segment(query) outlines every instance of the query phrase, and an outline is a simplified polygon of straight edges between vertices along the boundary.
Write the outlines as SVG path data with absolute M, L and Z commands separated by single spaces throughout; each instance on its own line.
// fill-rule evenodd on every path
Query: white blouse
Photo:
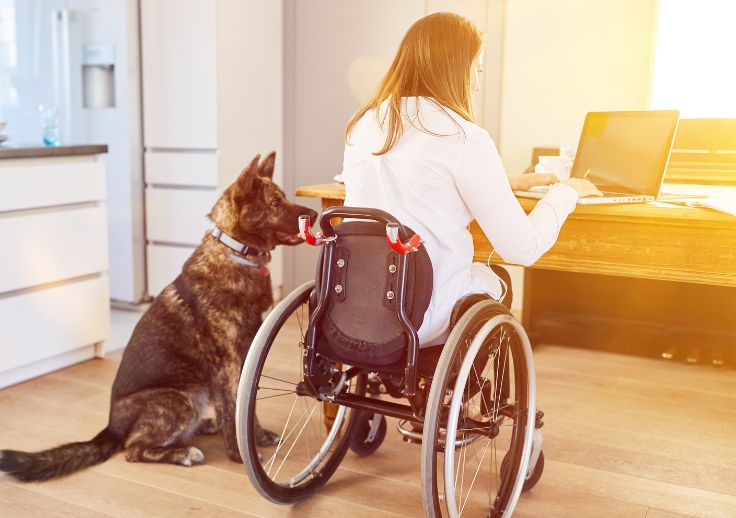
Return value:
M 474 248 L 468 225 L 475 218 L 497 253 L 505 262 L 527 266 L 539 259 L 554 243 L 565 219 L 574 209 L 578 196 L 575 190 L 564 184 L 555 184 L 527 217 L 513 194 L 498 152 L 487 131 L 426 98 L 408 97 L 403 99 L 404 133 L 391 150 L 380 156 L 371 154 L 383 147 L 387 135 L 376 120 L 375 110 L 369 110 L 355 126 L 344 152 L 343 175 L 346 191 L 345 206 L 377 208 L 388 212 L 421 236 L 433 265 L 433 294 L 422 325 L 418 331 L 421 346 L 443 343 L 447 336 L 451 311 L 456 301 L 469 293 L 486 293 L 498 300 L 503 294 L 499 279 L 485 264 L 472 262 Z M 386 106 L 385 102 L 380 109 L 382 115 Z

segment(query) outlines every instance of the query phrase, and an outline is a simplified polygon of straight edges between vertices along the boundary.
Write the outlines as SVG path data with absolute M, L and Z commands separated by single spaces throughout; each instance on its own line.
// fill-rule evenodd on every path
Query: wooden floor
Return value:
M 514 516 L 525 517 L 736 517 L 736 372 L 552 346 L 541 346 L 535 350 L 540 408 L 545 411 L 544 444 L 546 467 L 541 482 L 521 499 Z M 103 464 L 61 480 L 36 484 L 20 484 L 0 475 L 0 517 L 101 516 L 332 516 L 369 517 L 422 515 L 419 472 L 419 447 L 401 442 L 392 419 L 386 443 L 372 457 L 360 458 L 349 452 L 339 471 L 317 497 L 295 507 L 280 507 L 263 500 L 250 485 L 241 465 L 228 461 L 217 437 L 198 437 L 193 442 L 205 453 L 206 465 L 192 468 L 166 465 L 128 464 L 120 454 Z M 95 360 L 0 391 L 0 448 L 40 450 L 64 442 L 87 440 L 105 426 L 110 386 L 119 361 L 119 354 L 103 360 Z

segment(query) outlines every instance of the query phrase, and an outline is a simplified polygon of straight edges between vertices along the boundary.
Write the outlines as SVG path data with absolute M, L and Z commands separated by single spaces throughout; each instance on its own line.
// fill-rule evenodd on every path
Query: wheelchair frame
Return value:
M 452 434 L 465 433 L 494 440 L 498 433 L 498 426 L 493 420 L 486 430 L 486 424 L 466 416 L 457 421 L 463 390 L 453 395 L 450 410 L 442 400 L 451 380 L 449 366 L 462 351 L 460 347 L 444 348 L 430 382 L 421 388 L 418 384 L 418 367 L 419 343 L 417 331 L 413 326 L 404 307 L 408 266 L 408 255 L 419 246 L 419 236 L 409 236 L 405 227 L 389 214 L 375 209 L 332 207 L 324 211 L 320 218 L 321 234 L 311 234 L 309 217 L 303 216 L 299 220 L 302 237 L 310 244 L 325 246 L 320 270 L 321 276 L 317 292 L 317 301 L 311 314 L 303 345 L 302 366 L 303 380 L 295 385 L 295 394 L 339 405 L 340 422 L 344 422 L 345 407 L 414 422 L 424 425 L 422 456 L 423 489 L 425 509 L 430 516 L 441 516 L 436 484 L 426 484 L 425 477 L 437 478 L 436 459 L 431 458 L 435 451 L 448 451 L 439 431 L 452 429 Z M 342 367 L 333 360 L 324 359 L 324 364 L 318 365 L 317 346 L 318 328 L 327 308 L 337 236 L 331 222 L 331 218 L 350 218 L 383 222 L 387 227 L 387 241 L 400 256 L 396 289 L 396 310 L 399 321 L 408 338 L 404 378 L 400 393 L 408 399 L 409 405 L 401 404 L 351 393 L 346 388 L 354 378 L 365 388 L 365 376 L 370 372 L 399 374 L 397 370 L 363 366 L 352 366 L 341 372 Z M 527 371 L 522 371 L 528 392 L 524 410 L 510 404 L 496 409 L 494 415 L 524 422 L 524 437 L 514 450 L 514 458 L 505 457 L 501 467 L 502 473 L 507 459 L 518 466 L 512 486 L 504 486 L 504 498 L 507 504 L 498 515 L 509 516 L 523 490 L 529 490 L 539 479 L 544 462 L 541 453 L 541 413 L 536 410 L 536 390 L 530 344 L 522 327 L 505 309 L 488 301 L 462 305 L 466 311 L 458 321 L 458 331 L 450 334 L 458 340 L 468 332 L 474 336 L 465 355 L 476 354 L 493 335 L 492 331 L 508 324 L 519 341 L 516 349 L 507 349 L 507 356 L 514 352 L 514 370 L 520 358 Z M 310 496 L 278 497 L 264 488 L 253 465 L 255 452 L 248 420 L 254 418 L 255 406 L 253 377 L 258 375 L 268 353 L 258 358 L 254 357 L 275 338 L 272 328 L 264 329 L 274 316 L 281 323 L 286 315 L 280 303 L 268 317 L 254 339 L 254 344 L 246 359 L 238 390 L 236 427 L 239 445 L 249 476 L 260 493 L 274 502 L 289 503 Z M 495 399 L 488 400 L 495 405 L 509 397 L 508 378 L 503 377 Z M 315 461 L 322 462 L 324 457 L 316 457 L 296 478 L 314 468 Z M 315 490 L 322 486 L 337 467 L 333 464 Z M 464 382 L 458 372 L 454 388 L 467 386 L 469 379 Z M 451 517 L 459 515 L 454 501 L 447 507 Z M 470 321 L 478 325 L 479 316 L 488 314 L 482 327 L 470 327 Z M 338 429 L 333 426 L 325 443 L 334 441 Z M 446 485 L 453 468 L 446 465 L 444 475 Z M 466 365 L 467 359 L 461 356 L 465 375 L 474 363 Z M 475 381 L 474 394 L 482 393 L 485 388 Z M 354 433 L 352 413 L 346 433 Z M 336 462 L 340 462 L 347 446 L 342 446 Z M 398 391 L 399 387 L 388 375 L 393 389 Z M 453 483 L 445 488 L 454 496 Z M 294 291 L 301 291 L 303 300 L 306 284 Z M 435 379 L 437 372 L 442 372 L 445 378 Z M 434 440 L 433 452 L 426 446 Z M 442 441 L 441 450 L 437 449 L 437 441 Z M 333 366 L 325 371 L 325 363 Z M 290 294 L 284 302 L 294 297 Z

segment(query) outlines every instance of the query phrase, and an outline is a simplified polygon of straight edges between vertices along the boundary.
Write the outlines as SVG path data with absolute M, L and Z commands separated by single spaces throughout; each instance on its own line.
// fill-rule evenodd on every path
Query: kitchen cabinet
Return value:
M 0 310 L 0 388 L 103 354 L 103 345 L 110 332 L 107 230 L 107 212 L 105 204 L 105 164 L 99 156 L 107 151 L 106 146 L 64 146 L 56 148 L 0 148 Z

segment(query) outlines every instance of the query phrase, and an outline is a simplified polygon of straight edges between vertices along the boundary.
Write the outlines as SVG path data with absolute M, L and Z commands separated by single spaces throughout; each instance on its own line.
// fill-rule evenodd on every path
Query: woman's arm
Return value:
M 473 135 L 469 135 L 461 150 L 455 172 L 455 183 L 467 206 L 496 251 L 506 262 L 528 266 L 537 261 L 555 242 L 562 224 L 575 207 L 578 196 L 577 190 L 563 184 L 554 184 L 529 215 L 524 212 L 514 195 L 496 148 L 486 131 L 481 130 Z
M 527 191 L 536 186 L 542 186 L 551 185 L 559 182 L 557 176 L 551 173 L 525 173 L 527 174 L 513 175 L 508 175 L 507 177 L 512 190 L 513 191 Z

